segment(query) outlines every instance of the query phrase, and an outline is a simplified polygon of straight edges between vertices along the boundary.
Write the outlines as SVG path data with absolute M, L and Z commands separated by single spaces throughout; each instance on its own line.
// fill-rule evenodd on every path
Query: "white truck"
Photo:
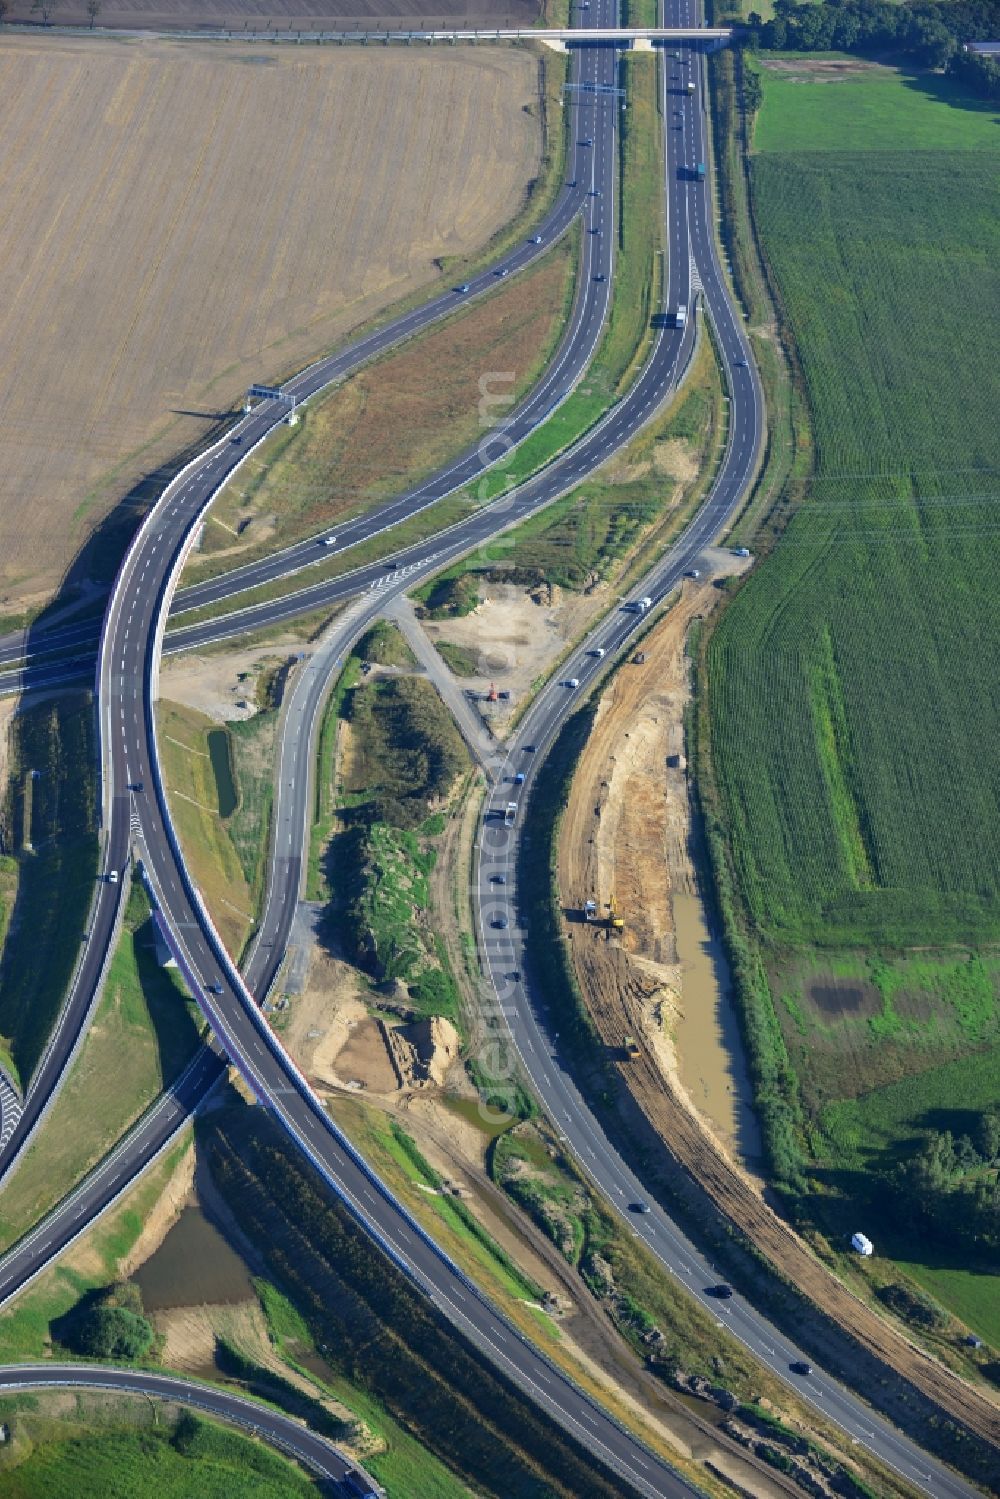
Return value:
M 507 803 L 504 818 L 504 825 L 509 828 L 514 826 L 516 817 L 517 804 L 514 800 Z
M 687 317 L 687 307 L 679 304 L 674 313 L 674 326 L 679 329 L 683 329 L 686 325 Z

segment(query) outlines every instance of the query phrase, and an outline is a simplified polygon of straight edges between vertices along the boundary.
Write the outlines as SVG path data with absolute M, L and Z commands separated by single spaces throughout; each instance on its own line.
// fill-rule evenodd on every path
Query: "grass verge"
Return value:
M 274 552 L 275 548 L 366 512 L 414 486 L 474 444 L 483 426 L 484 399 L 516 402 L 539 380 L 559 340 L 572 298 L 579 253 L 579 234 L 565 234 L 537 265 L 467 306 L 456 296 L 456 310 L 448 319 L 392 350 L 304 408 L 298 426 L 279 428 L 248 460 L 213 503 L 200 549 L 186 569 L 185 582 L 194 582 Z
M 227 726 L 221 726 L 196 710 L 164 699 L 157 704 L 157 739 L 162 771 L 174 824 L 195 884 L 201 891 L 228 951 L 238 957 L 252 928 L 255 914 L 254 895 L 238 850 L 250 865 L 254 858 L 254 837 L 262 828 L 258 808 L 251 806 L 238 817 L 239 850 L 226 824 L 241 804 L 233 780 L 233 763 Z M 260 772 L 254 779 L 258 789 L 267 773 L 266 758 L 258 755 Z M 246 736 L 243 746 L 248 760 L 250 747 L 257 753 L 262 747 Z
M 123 1401 L 116 1406 L 117 1419 L 102 1411 L 99 1430 L 90 1426 L 96 1412 L 87 1409 L 55 1418 L 25 1407 L 25 1397 L 15 1401 L 0 1401 L 0 1411 L 10 1428 L 10 1443 L 0 1458 L 3 1488 L 9 1499 L 51 1499 L 52 1495 L 73 1493 L 79 1499 L 102 1499 L 110 1493 L 117 1499 L 144 1499 L 153 1491 L 162 1499 L 186 1499 L 195 1491 L 201 1499 L 228 1499 L 235 1491 L 259 1499 L 308 1499 L 318 1493 L 314 1480 L 281 1455 L 233 1429 L 187 1412 L 160 1422 L 157 1409 L 136 1401 L 137 1413 L 126 1412 Z
M 217 1121 L 210 1144 L 213 1175 L 243 1231 L 261 1246 L 271 1276 L 293 1303 L 327 1360 L 366 1389 L 473 1488 L 525 1499 L 547 1484 L 552 1495 L 589 1499 L 621 1492 L 600 1470 L 446 1327 L 423 1299 L 372 1250 L 369 1242 L 309 1175 L 259 1111 L 242 1110 Z
M 10 1246 L 50 1209 L 106 1154 L 167 1083 L 180 1072 L 197 1047 L 200 1021 L 171 971 L 159 967 L 154 953 L 148 902 L 140 886 L 133 886 L 122 933 L 94 1019 L 71 1071 L 37 1137 L 0 1197 L 0 1249 Z

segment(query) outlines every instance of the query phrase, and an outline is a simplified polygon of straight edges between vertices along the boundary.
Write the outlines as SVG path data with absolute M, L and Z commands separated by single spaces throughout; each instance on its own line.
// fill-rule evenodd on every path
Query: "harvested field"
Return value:
M 539 17 L 540 0 L 502 0 L 499 5 L 490 5 L 487 0 L 277 0 L 272 5 L 271 0 L 103 0 L 99 20 L 102 28 L 187 29 L 320 29 L 396 27 L 486 26 L 503 28 L 532 25 Z M 71 0 L 71 4 L 53 6 L 54 20 L 61 26 L 91 24 L 82 0 Z M 14 0 L 7 20 L 35 21 L 29 0 Z
M 435 257 L 474 251 L 517 212 L 540 161 L 537 60 L 516 49 L 364 50 L 230 49 L 199 43 L 5 35 L 0 46 L 0 112 L 7 148 L 0 171 L 0 193 L 8 209 L 0 226 L 0 260 L 12 270 L 0 322 L 0 361 L 19 376 L 4 387 L 0 475 L 0 613 L 37 607 L 51 595 L 90 532 L 139 481 L 201 437 L 253 379 L 277 378 L 318 354 L 374 313 L 436 279 Z M 72 581 L 109 573 L 121 544 L 120 534 L 77 562 Z

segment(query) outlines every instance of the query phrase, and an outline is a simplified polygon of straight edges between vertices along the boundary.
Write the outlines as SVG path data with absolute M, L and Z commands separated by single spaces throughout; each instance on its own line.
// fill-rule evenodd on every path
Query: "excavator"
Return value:
M 608 905 L 607 932 L 609 940 L 612 933 L 620 933 L 624 927 L 624 918 L 620 913 L 615 895 L 612 892 Z

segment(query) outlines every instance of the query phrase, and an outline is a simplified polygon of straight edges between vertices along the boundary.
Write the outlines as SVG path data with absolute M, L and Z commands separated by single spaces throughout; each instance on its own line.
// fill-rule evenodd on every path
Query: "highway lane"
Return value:
M 510 275 L 525 269 L 545 254 L 581 215 L 600 235 L 584 234 L 578 291 L 560 342 L 540 380 L 513 409 L 503 410 L 503 399 L 492 401 L 498 413 L 492 436 L 470 447 L 440 472 L 379 508 L 320 530 L 312 536 L 206 582 L 177 591 L 171 611 L 180 614 L 328 560 L 335 552 L 324 544 L 330 535 L 336 534 L 336 554 L 378 534 L 475 480 L 509 454 L 569 396 L 588 366 L 607 314 L 612 286 L 615 242 L 614 199 L 618 102 L 615 97 L 581 92 L 566 100 L 570 117 L 566 180 L 548 217 L 527 237 L 467 283 L 452 286 L 415 310 L 308 367 L 281 388 L 301 403 L 494 290 Z M 91 618 L 47 627 L 38 626 L 0 636 L 0 670 L 56 652 L 97 646 L 102 621 Z M 236 468 L 243 449 L 282 423 L 287 408 L 263 401 L 256 409 L 256 420 L 236 423 L 228 437 L 235 440 L 230 466 Z M 579 49 L 573 56 L 572 82 L 597 88 L 615 83 L 614 53 L 607 49 Z M 503 387 L 485 393 L 495 398 L 506 395 Z
M 671 243 L 691 252 L 672 256 L 679 276 L 672 280 L 668 302 L 673 307 L 690 296 L 689 267 L 693 260 L 714 324 L 732 400 L 729 440 L 725 458 L 705 504 L 671 552 L 637 590 L 660 602 L 674 590 L 685 572 L 699 564 L 701 550 L 724 530 L 748 492 L 763 441 L 763 399 L 742 326 L 728 296 L 716 259 L 708 189 L 694 178 L 693 166 L 707 158 L 698 58 L 680 58 L 665 77 L 664 119 L 681 121 L 667 162 Z M 609 1145 L 557 1057 L 521 977 L 512 983 L 506 975 L 527 973 L 524 935 L 517 930 L 514 853 L 499 865 L 492 841 L 509 842 L 501 823 L 492 819 L 484 830 L 485 861 L 481 863 L 478 888 L 481 949 L 496 987 L 498 1009 L 511 1021 L 514 1037 L 538 1096 L 611 1202 L 645 1200 L 642 1186 Z M 358 600 L 327 638 L 324 649 L 296 681 L 289 706 L 275 806 L 275 853 L 259 943 L 250 958 L 257 994 L 265 992 L 283 955 L 299 889 L 300 869 L 295 856 L 307 841 L 314 744 L 302 726 L 318 724 L 322 699 L 337 660 L 379 610 L 387 595 L 412 585 L 412 577 L 385 579 L 376 599 Z M 928 1492 L 956 1497 L 974 1490 L 931 1458 L 834 1381 L 818 1371 L 801 1392 L 857 1439 Z M 603 666 L 592 651 L 600 647 L 614 657 L 643 621 L 638 614 L 624 612 L 599 627 L 563 668 L 563 679 L 580 678 L 580 690 L 553 683 L 530 711 L 518 735 L 518 744 L 536 743 L 535 755 L 515 758 L 508 773 L 525 772 L 529 792 L 534 771 L 572 706 Z M 657 1209 L 626 1220 L 700 1297 L 719 1278 L 664 1213 Z M 789 1365 L 808 1356 L 739 1299 L 727 1303 L 704 1301 L 779 1377 L 789 1378 Z M 692 65 L 699 90 L 690 102 L 685 83 Z M 511 787 L 496 797 L 495 808 L 522 794 Z M 490 883 L 490 875 L 503 870 L 509 882 L 502 890 Z M 510 923 L 502 933 L 491 925 L 501 915 Z M 411 564 L 418 576 L 423 570 L 418 559 Z
M 542 998 L 531 985 L 531 945 L 518 920 L 517 870 L 527 854 L 523 836 L 531 827 L 531 792 L 546 755 L 571 713 L 638 632 L 646 627 L 650 616 L 624 608 L 595 628 L 534 702 L 518 729 L 507 766 L 486 804 L 478 847 L 474 896 L 481 956 L 516 1052 L 538 1098 L 581 1165 L 638 1238 L 731 1334 L 777 1375 L 796 1384 L 798 1394 L 920 1490 L 939 1499 L 968 1499 L 976 1488 L 929 1455 L 820 1368 L 807 1377 L 791 1375 L 792 1364 L 810 1365 L 813 1359 L 739 1297 L 721 1301 L 710 1293 L 721 1276 L 654 1200 L 607 1139 L 563 1061 Z M 676 102 L 668 116 L 678 142 L 676 178 L 687 198 L 691 252 L 712 320 L 731 398 L 729 443 L 723 464 L 705 504 L 679 541 L 635 590 L 635 597 L 650 596 L 654 610 L 680 586 L 686 573 L 699 567 L 701 550 L 720 536 L 742 502 L 754 473 L 763 438 L 763 399 L 743 329 L 724 284 L 713 234 L 711 195 L 685 169 L 708 160 L 705 111 L 702 98 L 703 62 L 692 49 L 683 48 L 668 81 Z M 682 215 L 674 217 L 672 241 L 674 260 L 682 249 Z M 513 830 L 503 826 L 506 801 L 517 800 L 519 812 Z M 693 0 L 667 0 L 682 21 L 690 18 Z M 690 110 L 683 95 L 689 73 L 699 88 Z M 649 1212 L 632 1211 L 635 1203 L 644 1203 Z M 523 785 L 512 782 L 515 774 L 524 774 Z
M 225 970 L 225 959 L 221 958 L 217 949 L 214 949 L 214 944 L 209 941 L 205 944 L 205 948 L 201 955 L 205 962 L 209 962 L 213 961 L 213 955 L 220 959 L 220 970 Z M 192 982 L 197 990 L 200 985 L 203 990 L 205 983 L 218 981 L 206 978 L 203 970 L 201 974 L 195 967 L 190 967 L 189 970 L 192 975 Z M 224 1035 L 225 1033 L 225 1020 L 219 1010 L 216 1010 L 216 1023 Z M 264 1091 L 270 1096 L 273 1103 L 277 1095 L 270 1092 L 270 1085 L 264 1077 L 257 1080 L 264 1085 Z M 243 1052 L 243 1067 L 249 1066 L 251 1071 L 253 1066 L 252 1061 L 249 1057 L 249 1053 L 244 1047 Z M 229 1044 L 238 1050 L 246 1038 L 245 1036 L 237 1046 L 237 1036 L 233 1033 L 229 1038 Z M 634 409 L 631 419 L 637 424 L 642 419 L 642 408 Z M 163 902 L 163 908 L 169 911 L 169 898 L 164 897 L 161 889 L 160 891 L 160 898 Z M 295 1133 L 294 1124 L 294 1120 L 288 1119 L 285 1126 L 290 1128 L 292 1133 Z M 306 1144 L 306 1135 L 303 1133 L 298 1133 L 297 1138 L 300 1139 L 301 1144 Z M 297 1125 L 302 1129 L 309 1124 L 309 1120 L 304 1121 L 299 1120 Z M 121 721 L 126 724 L 126 716 L 122 707 L 121 710 Z M 208 1001 L 203 993 L 201 998 L 205 998 L 205 1002 L 211 1007 L 214 1001 Z M 183 929 L 184 923 L 182 919 L 178 924 L 178 929 Z M 226 974 L 221 971 L 219 975 L 220 979 L 225 979 Z M 257 1038 L 256 1042 L 256 1046 L 261 1046 L 261 1039 Z M 337 1180 L 333 1175 L 328 1175 L 328 1180 Z M 225 998 L 225 982 L 223 982 L 223 993 L 222 998 Z M 181 907 L 183 907 L 183 901 L 180 901 L 180 892 L 177 892 Z M 190 922 L 186 924 L 195 926 L 199 924 L 194 922 Z M 133 723 L 135 723 L 135 709 L 133 709 Z M 679 340 L 675 338 L 675 344 L 679 346 Z M 721 492 L 717 485 L 717 497 Z M 250 1046 L 255 1045 L 252 1039 L 250 1039 Z M 266 1045 L 262 1051 L 262 1055 L 267 1049 Z M 192 903 L 196 907 L 196 897 Z M 190 955 L 187 955 L 187 961 L 190 961 Z M 204 917 L 202 917 L 202 925 L 204 925 Z M 736 433 L 736 423 L 733 429 Z M 228 978 L 232 980 L 231 973 Z M 711 532 L 706 532 L 706 535 L 711 534 Z M 175 923 L 171 921 L 171 926 Z M 731 448 L 730 451 L 736 451 Z M 240 1025 L 244 1023 L 240 1021 Z
M 568 147 L 569 177 L 550 216 L 534 235 L 476 278 L 460 294 L 452 290 L 302 371 L 282 388 L 300 402 L 451 313 L 457 306 L 494 289 L 498 281 L 532 263 L 581 213 L 600 234 L 584 234 L 580 279 L 568 323 L 550 367 L 529 395 L 488 434 L 489 439 L 407 494 L 340 527 L 335 549 L 315 539 L 277 554 L 274 560 L 239 573 L 231 586 L 238 589 L 305 566 L 379 534 L 475 477 L 519 443 L 570 393 L 589 364 L 607 315 L 614 262 L 614 200 L 617 100 L 587 93 L 572 107 L 578 128 Z M 107 779 L 102 817 L 107 833 L 105 861 L 78 967 L 45 1052 L 30 1081 L 21 1116 L 0 1152 L 0 1181 L 17 1164 L 38 1123 L 52 1103 L 95 1005 L 118 904 L 118 889 L 105 878 L 112 869 L 121 870 L 129 847 L 129 825 L 136 808 L 125 785 L 111 798 Z M 154 551 L 184 531 L 226 478 L 285 416 L 288 407 L 266 400 L 184 470 L 163 496 L 170 513 L 166 528 L 157 520 L 151 527 Z M 94 667 L 88 656 L 73 658 L 73 643 L 87 640 L 92 620 L 43 632 L 41 649 L 71 654 L 0 674 L 0 694 L 76 681 Z M 608 49 L 586 49 L 573 56 L 572 78 L 595 87 L 615 82 L 615 58 Z M 144 591 L 154 586 L 157 568 L 147 555 L 140 570 L 127 561 L 133 587 Z M 0 660 L 23 660 L 27 648 L 23 634 L 5 638 Z M 206 586 L 212 598 L 223 596 L 230 585 L 222 578 Z M 595 17 L 611 7 L 611 0 L 602 0 Z M 98 683 L 98 697 L 110 685 Z
M 77 1363 L 53 1363 L 42 1365 L 30 1364 L 0 1366 L 0 1392 L 13 1394 L 24 1391 L 75 1389 L 130 1394 L 181 1404 L 255 1434 L 294 1458 L 320 1478 L 337 1481 L 349 1473 L 359 1473 L 357 1465 L 330 1440 L 312 1431 L 309 1427 L 270 1406 L 193 1380 L 142 1369 L 90 1366 Z
M 99 666 L 100 725 L 106 765 L 105 810 L 109 824 L 130 803 L 134 837 L 143 849 L 145 871 L 179 966 L 227 1053 L 234 1059 L 253 1090 L 376 1241 L 488 1359 L 636 1493 L 653 1496 L 690 1494 L 690 1487 L 582 1393 L 506 1322 L 384 1189 L 338 1131 L 282 1049 L 215 933 L 176 846 L 155 758 L 154 703 L 166 608 L 194 536 L 193 521 L 232 463 L 225 446 L 218 443 L 172 484 L 142 527 L 122 567 L 107 614 Z M 92 1184 L 84 1182 L 77 1199 L 77 1217 L 90 1222 L 98 1204 Z M 22 1268 L 32 1274 L 52 1245 L 51 1239 L 38 1239 Z M 301 395 L 316 377 L 308 372 L 291 384 Z M 256 433 L 253 414 L 243 426 L 247 444 Z M 2 1291 L 10 1287 L 9 1256 L 3 1267 Z M 142 783 L 144 790 L 129 796 L 128 788 Z

